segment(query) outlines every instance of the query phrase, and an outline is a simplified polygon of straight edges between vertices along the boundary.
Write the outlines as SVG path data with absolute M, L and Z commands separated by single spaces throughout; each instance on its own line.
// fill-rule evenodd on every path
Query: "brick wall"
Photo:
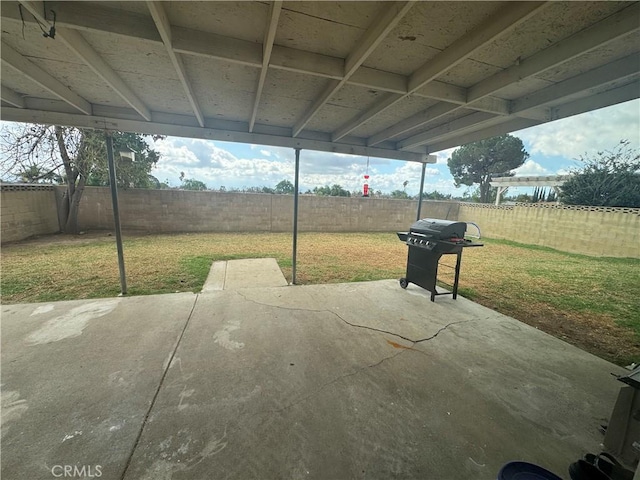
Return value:
M 476 222 L 481 228 L 483 237 L 505 239 L 523 243 L 550 247 L 567 252 L 601 256 L 640 258 L 640 209 L 628 208 L 597 207 L 542 204 L 518 204 L 514 206 L 500 206 L 460 203 L 458 220 Z
M 55 233 L 60 231 L 58 220 L 54 187 L 50 186 L 15 185 L 2 185 L 0 192 L 0 230 L 2 243 L 20 240 L 31 236 Z

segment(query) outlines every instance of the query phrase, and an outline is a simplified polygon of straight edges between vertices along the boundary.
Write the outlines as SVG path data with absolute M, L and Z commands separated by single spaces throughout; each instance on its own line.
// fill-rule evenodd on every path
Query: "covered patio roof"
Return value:
M 38 122 L 269 145 L 424 162 L 435 160 L 428 154 L 468 142 L 532 126 L 640 97 L 640 4 L 634 2 L 202 2 L 2 2 L 2 120 Z

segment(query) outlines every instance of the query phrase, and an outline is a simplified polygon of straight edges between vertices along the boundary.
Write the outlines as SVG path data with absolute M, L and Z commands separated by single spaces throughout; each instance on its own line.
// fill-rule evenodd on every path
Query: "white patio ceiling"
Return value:
M 638 2 L 88 2 L 22 2 L 2 1 L 2 120 L 49 123 L 282 146 L 419 161 L 426 161 L 428 153 L 634 99 L 640 97 L 640 6 Z M 55 12 L 55 39 L 41 35 L 52 26 Z

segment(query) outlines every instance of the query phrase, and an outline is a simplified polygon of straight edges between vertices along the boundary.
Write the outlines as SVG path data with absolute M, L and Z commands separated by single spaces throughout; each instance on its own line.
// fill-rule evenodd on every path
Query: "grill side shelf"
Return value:
M 483 243 L 475 242 L 468 240 L 465 239 L 464 241 L 456 242 L 451 242 L 444 240 L 439 240 L 438 243 L 439 243 L 452 246 L 471 247 L 477 247 L 484 246 L 484 244 Z

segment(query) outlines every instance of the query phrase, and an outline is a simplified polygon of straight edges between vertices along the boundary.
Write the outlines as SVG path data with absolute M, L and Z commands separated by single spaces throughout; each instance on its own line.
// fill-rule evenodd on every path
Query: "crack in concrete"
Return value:
M 397 337 L 415 344 L 415 341 L 409 338 L 399 334 L 385 330 L 372 327 L 364 325 L 356 324 L 350 322 L 345 319 L 338 313 L 330 310 L 324 310 L 334 315 L 347 324 L 353 327 L 357 328 L 361 328 L 391 335 Z
M 429 341 L 437 337 L 442 332 L 446 330 L 453 325 L 483 320 L 484 319 L 473 319 L 451 322 L 442 327 L 434 334 L 426 338 L 415 340 L 400 334 L 386 330 L 359 324 L 352 323 L 345 319 L 338 313 L 329 309 L 314 309 L 298 307 L 289 307 L 276 305 L 262 302 L 249 298 L 241 292 L 235 292 L 240 296 L 247 301 L 258 305 L 292 311 L 302 311 L 332 314 L 351 327 L 360 328 L 387 334 L 400 338 L 411 343 L 413 347 L 415 344 Z
M 442 327 L 434 334 L 432 336 L 417 340 L 414 341 L 414 344 L 425 342 L 429 341 L 435 338 L 442 332 L 446 330 L 450 327 L 457 324 L 467 323 L 477 321 L 482 319 L 470 319 L 468 320 L 463 320 L 459 321 L 451 322 L 446 325 Z
M 356 371 L 341 375 L 325 383 L 312 392 L 281 408 L 270 410 L 269 413 L 281 413 L 319 394 L 325 389 L 331 385 L 349 377 L 354 376 L 368 369 L 377 367 L 386 361 L 397 357 L 407 350 L 411 350 L 424 355 L 427 353 L 408 347 L 392 355 L 383 358 L 377 362 L 357 369 Z M 473 320 L 464 320 L 450 323 L 442 327 L 432 336 L 422 339 L 414 341 L 410 340 L 413 347 L 418 343 L 429 341 L 437 337 L 443 331 L 456 324 L 467 323 L 481 319 L 475 319 Z M 309 309 L 309 311 L 328 312 L 333 313 L 344 321 L 349 324 L 337 314 L 328 310 L 317 310 Z M 301 308 L 286 308 L 290 310 L 308 310 Z M 248 300 L 266 306 L 279 307 L 267 304 L 263 304 L 247 299 Z M 379 329 L 373 329 L 381 332 L 390 333 Z M 253 414 L 252 417 L 262 413 L 262 412 Z M 359 326 L 363 328 L 368 328 L 365 326 Z M 392 335 L 398 335 L 391 333 Z
M 364 325 L 356 324 L 349 322 L 338 313 L 332 310 L 326 309 L 313 309 L 309 308 L 281 306 L 268 303 L 262 302 L 249 298 L 243 293 L 236 291 L 235 293 L 247 301 L 257 305 L 291 311 L 299 311 L 321 313 L 329 313 L 336 317 L 346 324 L 352 327 L 365 329 L 394 336 L 402 339 L 411 343 L 411 347 L 405 347 L 400 351 L 392 355 L 383 358 L 377 362 L 357 369 L 356 371 L 341 375 L 325 383 L 310 393 L 303 396 L 282 408 L 269 410 L 270 414 L 281 413 L 302 403 L 319 394 L 328 387 L 344 379 L 358 374 L 368 369 L 377 367 L 386 361 L 394 358 L 400 355 L 406 350 L 411 350 L 426 356 L 428 354 L 414 348 L 415 345 L 435 339 L 438 335 L 449 328 L 454 325 L 483 320 L 481 319 L 473 319 L 450 322 L 439 329 L 431 336 L 416 340 L 394 332 Z M 254 417 L 265 412 L 257 412 L 250 417 Z

